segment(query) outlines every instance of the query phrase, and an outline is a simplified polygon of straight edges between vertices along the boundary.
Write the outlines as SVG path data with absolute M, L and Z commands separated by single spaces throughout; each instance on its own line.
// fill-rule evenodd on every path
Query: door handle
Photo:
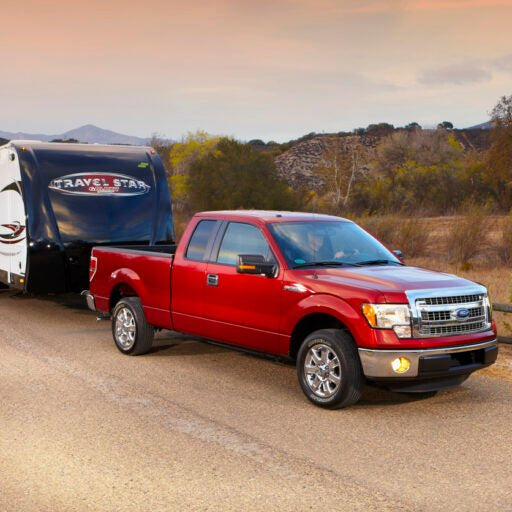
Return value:
M 208 274 L 207 277 L 207 285 L 210 286 L 218 286 L 218 275 L 214 274 Z

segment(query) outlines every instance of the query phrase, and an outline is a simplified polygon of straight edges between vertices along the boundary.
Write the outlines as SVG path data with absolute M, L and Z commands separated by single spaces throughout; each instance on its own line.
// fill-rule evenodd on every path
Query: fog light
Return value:
M 405 373 L 409 370 L 410 366 L 410 362 L 407 358 L 403 357 L 400 357 L 395 359 L 391 362 L 391 366 L 394 372 L 397 373 Z
M 397 325 L 399 326 L 394 326 L 393 329 L 398 338 L 409 338 L 412 336 L 411 331 L 411 327 L 406 325 Z

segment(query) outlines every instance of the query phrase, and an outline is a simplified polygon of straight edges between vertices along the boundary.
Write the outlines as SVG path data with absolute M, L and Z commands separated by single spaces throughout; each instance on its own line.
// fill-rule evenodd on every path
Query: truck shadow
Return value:
M 90 311 L 88 308 L 84 298 L 79 293 L 72 293 L 49 295 L 39 295 L 10 290 L 0 290 L 0 294 L 6 295 L 13 300 L 26 301 L 36 300 L 55 304 L 71 310 L 82 311 Z M 95 314 L 91 311 L 91 315 Z
M 146 357 L 170 357 L 183 358 L 196 357 L 198 375 L 202 370 L 215 371 L 236 381 L 239 377 L 243 368 L 244 378 L 283 400 L 295 402 L 310 406 L 309 402 L 305 401 L 296 379 L 294 362 L 287 359 L 245 350 L 199 338 L 163 330 L 156 334 L 154 347 Z M 352 409 L 361 409 L 386 406 L 391 406 L 440 399 L 429 395 L 397 393 L 373 386 L 365 386 L 362 398 Z M 39 295 L 25 294 L 11 290 L 0 289 L 0 296 L 21 302 L 40 301 L 51 303 L 79 314 L 90 314 L 92 321 L 96 315 L 87 308 L 84 298 L 76 293 L 57 295 Z M 449 391 L 440 392 L 439 397 L 456 394 L 458 400 L 469 391 L 463 386 Z M 114 347 L 110 337 L 108 341 Z
M 244 376 L 252 385 L 264 388 L 273 388 L 267 391 L 285 400 L 299 400 L 307 406 L 312 405 L 303 400 L 302 393 L 297 382 L 294 362 L 288 359 L 249 351 L 206 340 L 164 331 L 156 339 L 157 344 L 148 355 L 156 357 L 197 357 L 197 371 L 201 372 L 202 368 L 212 372 L 217 368 L 220 376 L 236 381 L 240 376 L 240 369 L 243 368 Z M 391 406 L 425 401 L 435 399 L 434 394 L 418 394 L 393 392 L 381 387 L 368 385 L 364 388 L 362 398 L 357 404 L 351 407 L 361 409 L 386 406 Z M 463 388 L 456 388 L 455 392 L 464 392 Z M 214 356 L 209 358 L 200 356 Z

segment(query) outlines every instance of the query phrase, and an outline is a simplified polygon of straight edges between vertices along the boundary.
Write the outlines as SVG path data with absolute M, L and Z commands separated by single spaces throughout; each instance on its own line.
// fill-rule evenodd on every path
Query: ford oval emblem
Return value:
M 455 316 L 457 321 L 464 321 L 468 319 L 470 315 L 470 311 L 469 310 L 465 308 L 462 308 L 455 311 Z

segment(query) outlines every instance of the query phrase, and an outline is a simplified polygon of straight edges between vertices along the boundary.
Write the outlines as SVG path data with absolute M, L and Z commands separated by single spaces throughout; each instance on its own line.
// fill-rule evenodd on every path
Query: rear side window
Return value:
M 206 250 L 217 221 L 213 220 L 203 220 L 198 223 L 190 240 L 186 253 L 186 258 L 192 260 L 199 261 L 203 261 L 207 258 Z
M 226 231 L 218 254 L 217 263 L 231 265 L 237 264 L 239 254 L 246 254 L 261 255 L 269 262 L 275 262 L 275 259 L 267 242 L 260 230 L 255 226 L 248 224 L 231 222 Z

